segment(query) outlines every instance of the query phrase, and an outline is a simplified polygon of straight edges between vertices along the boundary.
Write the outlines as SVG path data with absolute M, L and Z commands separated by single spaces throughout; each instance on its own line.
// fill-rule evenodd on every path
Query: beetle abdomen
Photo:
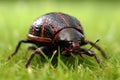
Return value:
M 53 36 L 52 32 L 49 25 L 44 25 L 44 27 L 41 26 L 43 25 L 38 25 L 40 26 L 33 28 L 32 26 L 29 32 L 31 34 L 35 36 L 41 37 L 52 38 Z
M 40 17 L 36 20 L 34 21 L 30 29 L 29 33 L 35 36 L 48 38 L 52 39 L 55 33 L 59 30 L 65 27 L 74 27 L 78 28 L 81 33 L 83 34 L 83 30 L 81 25 L 79 21 L 75 18 L 66 14 L 57 12 L 53 12 L 55 13 L 49 13 L 44 15 Z

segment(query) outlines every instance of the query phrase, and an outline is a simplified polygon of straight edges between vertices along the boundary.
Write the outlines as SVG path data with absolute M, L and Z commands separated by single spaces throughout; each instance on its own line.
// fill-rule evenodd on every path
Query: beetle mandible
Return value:
M 47 55 L 52 55 L 53 51 L 57 50 L 57 49 L 59 45 L 61 49 L 60 51 L 61 55 L 68 56 L 73 56 L 77 54 L 78 54 L 82 57 L 83 57 L 82 54 L 84 54 L 95 57 L 95 58 L 98 64 L 99 62 L 100 64 L 100 60 L 97 56 L 92 50 L 88 49 L 81 48 L 81 46 L 83 46 L 89 44 L 93 47 L 100 51 L 103 57 L 106 58 L 107 58 L 106 54 L 103 49 L 93 42 L 88 40 L 85 40 L 85 37 L 82 25 L 80 24 L 79 20 L 78 20 L 74 17 L 64 13 L 58 12 L 52 12 L 41 16 L 34 21 L 31 26 L 29 30 L 29 34 L 28 34 L 26 39 L 23 39 L 19 41 L 17 46 L 16 47 L 15 51 L 7 58 L 8 60 L 17 53 L 19 48 L 20 48 L 21 43 L 30 43 L 35 45 L 38 47 L 31 46 L 30 48 L 34 50 L 34 51 L 28 59 L 25 65 L 26 69 L 28 67 L 31 61 L 36 54 L 41 54 L 41 50 L 42 51 Z

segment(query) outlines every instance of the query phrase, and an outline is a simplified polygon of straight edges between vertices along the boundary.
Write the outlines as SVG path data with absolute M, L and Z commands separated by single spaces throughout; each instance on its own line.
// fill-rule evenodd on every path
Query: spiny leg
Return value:
M 30 56 L 25 65 L 26 68 L 28 68 L 28 67 L 31 62 L 31 61 L 35 55 L 36 54 L 41 54 L 41 51 L 44 51 L 45 47 L 39 47 L 41 48 L 37 48 Z
M 81 48 L 79 52 L 78 52 L 81 56 L 81 54 L 85 54 L 89 56 L 91 56 L 95 58 L 98 64 L 100 64 L 100 60 L 96 54 L 92 51 L 91 50 L 83 49 Z
M 107 59 L 107 56 L 103 49 L 99 46 L 91 41 L 86 40 L 85 43 L 88 44 L 89 44 L 94 47 L 101 52 L 102 56 Z
M 7 57 L 7 61 L 8 60 L 12 59 L 10 58 L 17 54 L 18 51 L 21 45 L 21 43 L 33 43 L 33 42 L 27 39 L 22 39 L 24 40 L 20 40 L 17 45 L 15 50 L 11 55 Z

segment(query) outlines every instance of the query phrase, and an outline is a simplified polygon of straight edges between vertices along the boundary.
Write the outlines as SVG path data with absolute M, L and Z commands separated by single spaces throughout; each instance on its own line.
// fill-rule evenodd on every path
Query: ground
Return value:
M 119 39 L 120 31 L 119 33 L 120 27 L 120 22 L 119 24 L 120 18 L 120 7 L 119 3 L 102 3 L 84 2 L 86 3 L 80 2 L 51 2 L 47 1 L 49 2 L 15 2 L 11 3 L 7 2 L 1 2 L 0 5 L 0 58 L 0 80 L 24 80 L 28 79 L 29 80 L 40 80 L 38 79 L 45 80 L 80 80 L 78 79 L 85 80 L 119 80 L 120 78 L 120 47 L 120 37 Z M 97 54 L 100 58 L 102 62 L 100 67 L 96 62 L 94 58 L 87 56 L 84 55 L 84 59 L 83 59 L 79 56 L 74 57 L 76 58 L 69 57 L 71 58 L 67 58 L 63 56 L 59 56 L 57 57 L 58 63 L 54 63 L 50 61 L 55 59 L 45 57 L 45 59 L 41 58 L 40 56 L 36 56 L 33 60 L 31 64 L 27 70 L 24 66 L 24 65 L 27 59 L 31 53 L 32 51 L 27 52 L 27 45 L 23 44 L 17 55 L 7 62 L 5 60 L 8 55 L 13 52 L 13 51 L 19 40 L 26 38 L 27 32 L 28 34 L 29 27 L 36 18 L 45 13 L 51 12 L 55 12 L 55 11 L 59 12 L 63 12 L 71 15 L 76 17 L 76 18 L 80 20 L 81 23 L 84 28 L 85 35 L 86 37 L 85 38 L 94 42 L 98 39 L 100 39 L 100 40 L 97 44 L 101 46 L 105 51 L 110 59 L 104 59 L 97 50 L 93 49 Z M 83 48 L 88 48 L 91 46 L 86 46 Z

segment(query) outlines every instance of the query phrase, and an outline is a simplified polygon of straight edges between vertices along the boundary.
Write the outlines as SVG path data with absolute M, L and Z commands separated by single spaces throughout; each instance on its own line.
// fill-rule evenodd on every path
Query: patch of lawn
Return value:
M 25 79 L 32 80 L 84 80 L 119 80 L 120 78 L 120 47 L 120 39 L 119 35 L 120 35 L 119 29 L 120 31 L 120 15 L 119 17 L 120 11 L 120 7 L 119 3 L 94 3 L 70 2 L 51 2 L 47 1 L 49 2 L 15 2 L 11 3 L 7 2 L 1 2 L 0 5 L 0 80 L 27 80 Z M 58 63 L 54 64 L 54 67 L 50 62 L 51 58 L 48 58 L 48 60 L 42 58 L 38 56 L 35 57 L 30 65 L 28 69 L 25 69 L 24 65 L 27 59 L 31 53 L 33 51 L 31 51 L 27 52 L 27 46 L 28 45 L 23 44 L 20 49 L 17 55 L 15 56 L 8 62 L 5 61 L 5 58 L 14 50 L 17 43 L 20 39 L 26 38 L 26 36 L 28 32 L 29 27 L 34 20 L 41 15 L 45 13 L 52 12 L 56 12 L 54 11 L 67 13 L 79 19 L 84 28 L 85 36 L 86 34 L 86 39 L 88 39 L 92 41 L 97 41 L 95 40 L 100 39 L 100 42 L 96 43 L 99 45 L 103 48 L 109 57 L 109 58 L 110 59 L 106 60 L 101 56 L 99 52 L 94 49 L 93 50 L 98 54 L 101 59 L 102 63 L 102 67 L 100 68 L 98 64 L 96 62 L 94 58 L 84 55 L 84 59 L 83 59 L 79 56 L 74 57 L 76 58 L 69 57 L 71 58 L 67 58 L 63 56 L 59 56 L 54 60 L 58 60 Z M 85 47 L 89 49 L 89 46 Z

